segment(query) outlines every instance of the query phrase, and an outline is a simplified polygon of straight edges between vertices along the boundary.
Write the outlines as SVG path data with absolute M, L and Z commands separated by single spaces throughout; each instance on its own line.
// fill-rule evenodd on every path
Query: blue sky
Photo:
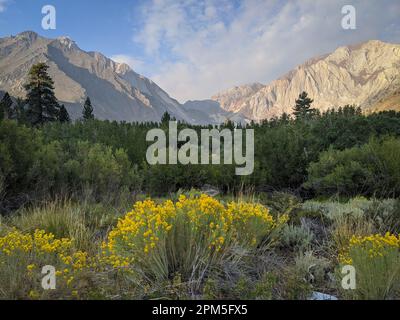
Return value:
M 134 43 L 132 39 L 135 17 L 138 12 L 137 8 L 143 3 L 138 1 L 114 0 L 110 1 L 106 0 L 11 0 L 4 1 L 0 0 L 0 3 L 5 3 L 5 8 L 4 12 L 0 13 L 0 35 L 3 36 L 18 33 L 22 31 L 31 30 L 35 31 L 44 36 L 50 38 L 67 35 L 74 39 L 82 49 L 89 51 L 99 51 L 107 55 L 111 55 L 117 52 L 127 52 L 134 56 L 141 54 L 140 46 Z M 41 12 L 43 6 L 49 4 L 54 5 L 56 9 L 57 26 L 57 30 L 43 30 L 41 26 L 41 21 L 43 16 Z
M 400 43 L 400 0 L 394 0 L 243 0 L 53 0 L 0 0 L 0 37 L 7 36 L 28 30 L 33 30 L 46 37 L 68 36 L 77 42 L 78 46 L 87 51 L 98 51 L 116 60 L 128 63 L 138 72 L 153 79 L 172 96 L 182 101 L 190 99 L 205 99 L 218 92 L 236 85 L 254 82 L 269 83 L 309 58 L 335 50 L 339 46 L 375 39 L 396 43 Z M 57 29 L 48 31 L 41 29 L 42 7 L 49 4 L 54 5 L 57 11 Z M 341 26 L 341 9 L 346 3 L 356 7 L 357 30 L 344 30 Z

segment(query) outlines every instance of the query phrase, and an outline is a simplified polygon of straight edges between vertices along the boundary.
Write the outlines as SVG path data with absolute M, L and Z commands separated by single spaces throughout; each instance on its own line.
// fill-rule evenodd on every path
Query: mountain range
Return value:
M 259 120 L 271 118 L 286 113 L 291 114 L 296 99 L 301 91 L 306 91 L 313 100 L 313 107 L 322 111 L 347 105 L 356 105 L 361 107 L 364 112 L 370 112 L 379 110 L 396 109 L 400 110 L 400 45 L 386 43 L 374 40 L 351 46 L 340 47 L 332 53 L 320 57 L 314 58 L 299 66 L 282 77 L 266 85 L 258 83 L 236 87 L 216 95 L 212 99 L 219 102 L 221 107 L 227 111 L 241 114 L 253 120 Z
M 253 120 L 257 121 L 278 116 L 284 112 L 291 114 L 294 103 L 300 92 L 307 91 L 314 100 L 313 106 L 321 111 L 349 104 L 360 105 L 365 112 L 400 108 L 400 45 L 374 41 L 369 41 L 358 45 L 339 48 L 332 53 L 308 61 L 277 80 L 265 85 L 257 83 L 236 87 L 215 95 L 209 100 L 191 101 L 181 104 L 152 81 L 134 71 L 126 64 L 116 62 L 97 52 L 87 52 L 79 48 L 73 40 L 67 37 L 52 39 L 44 38 L 33 32 L 27 31 L 14 36 L 0 38 L 0 91 L 8 91 L 12 97 L 25 97 L 25 91 L 23 87 L 27 80 L 27 74 L 34 63 L 43 62 L 49 64 L 49 72 L 55 83 L 55 93 L 58 100 L 66 106 L 73 119 L 81 117 L 83 103 L 87 95 L 92 99 L 96 118 L 130 122 L 159 121 L 166 111 L 177 119 L 194 124 L 217 124 L 230 120 L 237 122 Z
M 66 106 L 73 119 L 80 118 L 82 110 L 82 105 L 87 95 L 91 98 L 94 109 L 95 116 L 100 119 L 105 119 L 130 122 L 159 121 L 164 113 L 167 112 L 177 119 L 195 124 L 215 124 L 224 122 L 226 118 L 232 117 L 239 121 L 244 118 L 219 108 L 218 103 L 207 101 L 202 103 L 208 111 L 203 111 L 195 106 L 197 102 L 192 102 L 182 105 L 176 100 L 172 98 L 154 82 L 135 72 L 126 64 L 116 62 L 97 52 L 84 52 L 74 41 L 67 37 L 62 37 L 55 39 L 48 39 L 40 36 L 36 33 L 28 31 L 17 35 L 0 39 L 0 90 L 7 91 L 14 97 L 24 97 L 26 93 L 23 86 L 27 81 L 27 76 L 30 69 L 35 63 L 44 62 L 49 65 L 49 73 L 55 83 L 55 93 L 58 100 Z

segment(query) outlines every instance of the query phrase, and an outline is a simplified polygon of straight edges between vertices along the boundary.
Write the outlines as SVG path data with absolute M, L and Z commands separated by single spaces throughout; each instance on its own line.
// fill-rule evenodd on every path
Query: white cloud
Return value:
M 332 51 L 339 46 L 377 38 L 400 43 L 399 30 L 400 2 L 396 0 L 356 0 L 352 1 L 357 11 L 358 28 L 354 31 L 346 31 L 341 28 L 341 7 L 349 2 L 345 0 L 328 1 L 294 0 L 285 2 L 278 0 L 253 0 L 241 1 L 239 6 L 234 6 L 231 0 L 155 0 L 144 4 L 141 14 L 143 20 L 139 21 L 135 32 L 134 41 L 143 46 L 147 55 L 147 60 L 153 63 L 143 65 L 143 70 L 148 70 L 153 80 L 174 97 L 182 101 L 189 99 L 204 99 L 219 91 L 241 84 L 255 82 L 268 82 L 275 79 L 309 58 Z
M 6 9 L 6 7 L 8 0 L 0 0 L 0 13 L 5 11 Z
M 135 71 L 139 70 L 143 65 L 143 61 L 139 60 L 141 59 L 136 59 L 135 57 L 123 54 L 117 54 L 119 55 L 114 55 L 110 58 L 116 62 L 120 63 L 124 63 L 128 65 Z

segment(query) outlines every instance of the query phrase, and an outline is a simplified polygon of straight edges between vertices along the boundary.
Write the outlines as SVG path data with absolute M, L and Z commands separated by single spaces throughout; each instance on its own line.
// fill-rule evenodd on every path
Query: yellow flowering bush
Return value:
M 236 259 L 232 249 L 236 246 L 241 246 L 248 250 L 263 244 L 269 236 L 287 221 L 288 216 L 281 216 L 276 219 L 269 213 L 268 209 L 259 204 L 233 202 L 226 205 L 211 197 L 203 194 L 198 197 L 181 195 L 176 203 L 169 200 L 159 204 L 151 200 L 136 203 L 132 211 L 128 212 L 124 218 L 120 219 L 116 227 L 109 234 L 107 241 L 102 244 L 103 261 L 107 262 L 114 267 L 127 267 L 132 266 L 135 272 L 145 273 L 148 278 L 159 279 L 167 279 L 178 273 L 186 280 L 197 280 L 213 267 L 225 259 Z
M 378 234 L 366 236 L 353 236 L 350 240 L 348 246 L 342 249 L 339 255 L 339 262 L 343 265 L 353 265 L 356 271 L 357 287 L 354 293 L 357 298 L 366 299 L 383 299 L 390 298 L 394 290 L 400 289 L 400 237 L 389 233 L 382 235 Z
M 44 293 L 40 286 L 41 284 L 41 268 L 46 265 L 50 265 L 56 267 L 57 284 L 57 288 L 72 287 L 75 276 L 81 271 L 89 267 L 90 265 L 87 253 L 74 250 L 73 244 L 73 240 L 65 238 L 61 239 L 56 239 L 54 235 L 41 230 L 37 230 L 32 234 L 22 232 L 14 228 L 0 238 L 0 269 L 2 285 L 9 288 L 5 291 L 12 294 L 12 298 L 28 297 L 33 298 L 40 298 L 39 292 Z M 18 282 L 22 287 L 15 287 Z
M 75 238 L 57 238 L 51 233 L 41 230 L 22 232 L 16 228 L 0 230 L 0 298 L 13 299 L 46 299 L 50 298 L 79 299 L 96 296 L 101 297 L 113 296 L 130 297 L 137 292 L 141 295 L 150 296 L 160 288 L 168 287 L 170 282 L 179 279 L 179 286 L 187 288 L 191 292 L 198 292 L 206 277 L 215 272 L 220 272 L 227 262 L 231 267 L 240 262 L 250 250 L 265 248 L 274 241 L 275 236 L 288 219 L 286 215 L 273 217 L 267 208 L 259 204 L 242 202 L 223 203 L 207 195 L 191 196 L 182 196 L 175 202 L 169 200 L 159 203 L 149 199 L 136 203 L 133 207 L 106 236 L 104 241 L 94 242 L 93 249 L 87 252 L 79 250 Z M 41 272 L 45 265 L 55 266 L 56 272 L 56 290 L 44 291 L 40 284 L 44 276 Z
M 339 259 L 343 264 L 352 264 L 353 262 L 352 255 L 354 255 L 355 251 L 360 251 L 367 257 L 371 259 L 378 258 L 384 258 L 392 253 L 398 253 L 400 246 L 400 236 L 398 237 L 389 233 L 387 233 L 383 236 L 379 234 L 362 237 L 363 236 L 354 236 L 350 239 L 349 246 L 342 251 L 344 252 L 340 254 Z

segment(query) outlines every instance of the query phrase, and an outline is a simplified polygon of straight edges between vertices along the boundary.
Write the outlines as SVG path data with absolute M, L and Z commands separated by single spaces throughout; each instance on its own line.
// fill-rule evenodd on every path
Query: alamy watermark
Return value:
M 343 6 L 341 11 L 344 16 L 342 19 L 341 24 L 343 29 L 348 30 L 353 30 L 357 29 L 356 16 L 356 10 L 354 6 L 352 5 L 347 5 Z
M 44 276 L 42 279 L 41 285 L 44 290 L 55 290 L 56 288 L 56 271 L 55 267 L 50 265 L 47 265 L 43 267 L 41 272 Z
M 196 130 L 187 128 L 178 132 L 177 121 L 169 121 L 168 138 L 165 131 L 161 129 L 152 129 L 147 133 L 146 142 L 154 142 L 147 150 L 146 156 L 147 162 L 151 165 L 155 165 L 159 164 L 164 165 L 169 164 L 174 165 L 179 163 L 185 165 L 206 165 L 211 164 L 216 165 L 221 164 L 237 164 L 235 171 L 236 175 L 251 175 L 254 170 L 254 129 L 225 129 L 221 130 L 213 129 L 201 129 L 200 140 Z M 223 157 L 221 157 L 221 143 L 223 139 Z M 178 143 L 184 143 L 183 145 L 178 148 Z
M 342 288 L 345 290 L 355 290 L 356 288 L 356 270 L 354 266 L 350 265 L 345 265 L 344 267 L 343 265 L 341 272 L 343 276 L 341 283 Z
M 42 7 L 42 14 L 46 15 L 42 18 L 42 28 L 45 30 L 55 30 L 56 28 L 56 8 L 52 5 L 46 5 Z

